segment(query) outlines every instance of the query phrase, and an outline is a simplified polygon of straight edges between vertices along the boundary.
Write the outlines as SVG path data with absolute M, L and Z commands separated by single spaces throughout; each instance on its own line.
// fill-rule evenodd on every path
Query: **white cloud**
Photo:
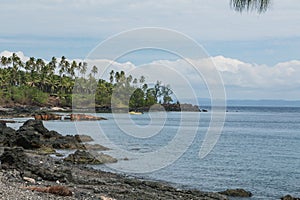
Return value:
M 280 89 L 295 87 L 300 87 L 299 81 L 300 71 L 300 61 L 295 60 L 282 63 L 279 63 L 274 66 L 259 65 L 240 62 L 234 59 L 219 57 L 214 57 L 213 60 L 216 64 L 218 69 L 221 73 L 224 81 L 226 85 L 230 85 L 234 86 L 266 89 L 271 88 L 275 88 Z M 226 62 L 222 62 L 225 58 Z

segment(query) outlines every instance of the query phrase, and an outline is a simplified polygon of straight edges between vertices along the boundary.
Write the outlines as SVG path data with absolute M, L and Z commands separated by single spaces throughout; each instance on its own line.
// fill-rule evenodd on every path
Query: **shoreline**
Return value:
M 13 105 L 15 106 L 9 105 L 0 105 L 0 118 L 7 118 L 32 117 L 34 114 L 42 112 L 51 113 L 80 113 L 113 113 L 111 112 L 127 113 L 131 111 L 140 112 L 144 113 L 145 112 L 149 112 L 150 108 L 149 107 L 145 107 L 133 109 L 125 108 L 114 108 L 112 111 L 112 108 L 107 106 L 98 106 L 90 108 L 75 108 L 75 109 L 68 107 L 63 107 L 49 106 L 45 107 L 29 105 Z M 151 112 L 155 111 L 160 112 L 158 111 L 175 112 L 209 112 L 205 109 L 202 109 L 198 106 L 190 104 L 158 104 L 152 107 L 151 108 Z
M 0 188 L 0 195 L 6 199 L 99 199 L 103 200 L 126 199 L 193 199 L 224 200 L 229 199 L 224 195 L 212 192 L 204 192 L 197 190 L 182 189 L 172 186 L 168 183 L 160 181 L 147 180 L 130 175 L 108 172 L 88 167 L 84 164 L 78 164 L 75 157 L 75 163 L 66 161 L 66 159 L 50 156 L 55 152 L 42 152 L 41 149 L 27 148 L 28 146 L 21 147 L 17 145 L 7 146 L 3 141 L 12 137 L 1 139 L 2 143 L 0 149 Z M 20 134 L 18 131 L 43 130 L 42 121 L 29 120 L 15 133 Z M 60 191 L 55 194 L 48 194 L 49 188 L 58 186 L 67 191 L 72 196 L 66 195 L 61 195 Z M 3 124 L 0 126 L 1 135 L 9 133 L 12 129 Z M 80 143 L 75 143 L 74 146 L 81 149 Z M 51 131 L 44 130 L 48 136 Z M 42 189 L 48 192 L 40 192 Z M 49 144 L 44 141 L 43 145 Z M 82 137 L 87 140 L 90 138 Z
M 40 197 L 50 199 L 133 199 L 209 199 L 218 199 L 223 200 L 228 199 L 224 196 L 217 193 L 207 192 L 203 192 L 195 190 L 184 190 L 173 187 L 166 183 L 154 181 L 145 180 L 109 172 L 106 172 L 76 165 L 68 165 L 52 158 L 45 156 L 36 155 L 32 152 L 25 152 L 30 158 L 32 163 L 37 161 L 42 162 L 49 167 L 54 167 L 62 171 L 56 171 L 56 173 L 64 171 L 71 171 L 71 178 L 67 178 L 66 180 L 48 180 L 39 178 L 35 179 L 29 177 L 25 178 L 24 173 L 19 169 L 3 169 L 2 165 L 0 172 L 1 185 L 5 187 L 11 187 L 10 192 L 5 192 L 1 191 L 2 196 L 6 194 L 6 199 L 13 199 L 13 197 L 18 197 L 18 199 L 37 199 Z M 59 195 L 49 194 L 45 193 L 28 191 L 25 187 L 33 187 L 31 186 L 39 188 L 53 186 L 63 186 L 72 192 L 72 197 L 63 197 Z M 25 181 L 30 179 L 35 181 Z
M 66 173 L 63 179 L 51 180 L 46 180 L 38 176 L 32 172 L 28 173 L 27 171 L 25 174 L 23 169 L 29 168 L 26 164 L 21 167 L 7 168 L 3 167 L 4 162 L 2 162 L 0 158 L 1 164 L 0 171 L 1 187 L 6 188 L 12 188 L 12 193 L 6 195 L 14 195 L 15 193 L 20 192 L 20 195 L 27 195 L 26 198 L 31 195 L 37 199 L 41 196 L 46 197 L 39 193 L 25 190 L 22 187 L 28 186 L 43 187 L 60 185 L 68 187 L 73 193 L 74 197 L 63 197 L 62 199 L 105 199 L 101 197 L 116 199 L 137 199 L 136 193 L 144 199 L 217 199 L 227 199 L 227 197 L 216 192 L 204 192 L 193 189 L 187 189 L 182 185 L 173 184 L 169 182 L 158 180 L 145 179 L 142 177 L 115 172 L 110 172 L 97 169 L 88 168 L 83 165 L 78 165 L 70 163 L 66 163 L 61 159 L 56 159 L 47 154 L 40 155 L 40 151 L 29 149 L 23 151 L 29 156 L 31 164 L 28 166 L 42 162 L 42 165 L 39 165 L 39 169 L 44 169 L 46 166 L 55 169 L 59 169 L 55 172 L 63 175 L 66 171 L 70 171 L 74 170 L 75 176 L 79 175 L 82 176 L 75 180 L 73 178 L 69 180 L 64 178 L 68 176 Z M 33 184 L 24 179 L 24 173 L 26 178 L 31 178 L 35 180 L 35 184 Z M 48 198 L 49 194 L 45 194 L 47 198 L 60 199 L 57 195 L 52 195 Z M 13 149 L 13 147 L 0 147 L 0 157 L 5 148 Z M 5 191 L 0 190 L 0 194 L 6 194 Z M 0 127 L 0 133 L 4 131 L 3 127 Z M 50 179 L 52 175 L 55 178 L 55 174 L 50 174 Z M 170 196 L 164 196 L 166 192 Z M 7 176 L 2 174 L 9 174 L 9 178 Z M 160 195 L 161 196 L 152 196 L 155 194 Z M 11 196 L 11 198 L 5 198 L 8 199 L 15 199 Z M 178 198 L 178 196 L 183 197 L 185 198 Z M 31 120 L 36 122 L 39 120 Z M 95 181 L 95 177 L 97 177 L 97 181 Z M 99 190 L 95 189 L 99 187 Z M 136 190 L 138 187 L 138 193 Z M 14 163 L 19 163 L 19 161 Z M 12 185 L 15 187 L 10 187 Z
M 224 200 L 229 199 L 224 195 L 213 192 L 204 192 L 197 190 L 180 189 L 162 181 L 147 180 L 130 175 L 108 172 L 87 167 L 87 164 L 97 164 L 115 162 L 114 158 L 102 153 L 98 156 L 91 158 L 89 152 L 85 151 L 84 142 L 92 139 L 85 136 L 63 136 L 54 131 L 50 131 L 44 127 L 42 121 L 29 119 L 17 130 L 7 127 L 5 123 L 0 123 L 0 183 L 1 187 L 0 192 L 1 196 L 7 199 L 97 199 L 105 200 L 126 199 L 193 199 Z M 61 147 L 57 149 L 76 150 L 69 159 L 51 156 L 55 153 L 54 147 Z M 57 189 L 58 185 L 72 196 L 66 195 L 61 195 L 62 190 L 55 194 L 48 194 L 52 187 Z M 101 152 L 106 150 L 100 144 L 97 148 L 102 147 Z M 81 155 L 76 157 L 76 151 Z M 101 163 L 94 160 L 98 160 L 102 159 Z

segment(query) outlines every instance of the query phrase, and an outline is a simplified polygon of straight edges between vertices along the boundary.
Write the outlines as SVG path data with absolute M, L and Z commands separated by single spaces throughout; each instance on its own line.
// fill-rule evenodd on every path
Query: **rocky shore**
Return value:
M 222 194 L 192 190 L 183 190 L 175 188 L 165 183 L 147 181 L 112 173 L 100 171 L 85 167 L 85 164 L 100 164 L 110 162 L 116 162 L 117 160 L 103 153 L 91 153 L 94 151 L 87 151 L 83 141 L 89 141 L 92 139 L 87 136 L 63 136 L 56 132 L 47 130 L 43 125 L 42 121 L 36 120 L 28 120 L 17 130 L 7 127 L 5 123 L 0 123 L 0 159 L 1 163 L 0 170 L 0 199 L 105 199 L 107 200 L 112 199 L 199 199 L 224 200 L 228 198 Z M 76 152 L 63 159 L 55 156 L 57 149 L 77 149 Z
M 67 163 L 61 160 L 55 159 L 48 156 L 42 156 L 29 151 L 24 151 L 20 148 L 15 148 L 11 149 L 5 149 L 1 157 L 2 161 L 0 173 L 1 183 L 1 187 L 0 192 L 5 199 L 94 199 L 226 199 L 226 197 L 215 193 L 211 193 L 189 190 L 180 190 L 172 187 L 166 184 L 140 180 L 106 172 L 95 170 L 81 166 Z M 71 191 L 71 196 L 69 192 L 62 193 L 67 195 L 60 195 L 59 191 L 55 194 L 35 191 L 39 188 L 53 187 L 60 186 L 66 191 Z M 24 160 L 21 163 L 20 159 Z M 10 158 L 12 162 L 8 161 Z
M 105 113 L 112 113 L 112 108 L 108 106 L 97 106 L 93 108 L 82 109 L 78 109 L 72 110 L 71 108 L 53 107 L 42 107 L 27 105 L 19 105 L 17 106 L 12 106 L 4 107 L 0 106 L 0 118 L 9 118 L 30 117 L 34 117 L 38 120 L 60 120 L 65 118 L 61 115 L 54 114 L 58 112 L 63 113 L 81 112 L 86 113 L 90 112 Z M 199 106 L 194 105 L 190 104 L 156 104 L 151 107 L 151 111 L 160 111 L 164 110 L 168 112 L 178 112 L 182 111 L 187 112 L 209 112 L 205 109 L 200 109 Z M 85 116 L 81 114 L 66 114 L 66 119 L 73 120 L 105 120 L 105 118 L 91 118 L 91 116 Z M 150 109 L 150 107 L 139 107 L 141 108 L 130 109 L 139 112 L 148 112 Z M 114 108 L 114 112 L 127 113 L 129 108 L 122 108 L 118 109 Z

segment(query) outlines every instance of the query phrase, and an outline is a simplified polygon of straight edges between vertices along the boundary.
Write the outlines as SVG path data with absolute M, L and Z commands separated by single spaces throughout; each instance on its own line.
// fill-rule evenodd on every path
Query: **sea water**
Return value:
M 250 199 L 278 199 L 287 194 L 300 197 L 300 108 L 282 107 L 228 107 L 222 133 L 216 145 L 210 153 L 203 159 L 199 159 L 199 151 L 211 119 L 211 112 L 200 113 L 200 121 L 197 117 L 198 113 L 187 113 L 188 121 L 198 120 L 197 133 L 192 143 L 184 152 L 182 156 L 171 164 L 153 172 L 141 174 L 132 174 L 144 178 L 168 182 L 178 187 L 197 189 L 204 191 L 221 191 L 231 188 L 241 188 L 251 191 L 254 196 Z M 108 120 L 96 122 L 86 122 L 50 121 L 44 123 L 48 129 L 55 130 L 64 135 L 69 134 L 82 134 L 91 135 L 95 140 L 94 142 L 110 147 L 111 143 L 124 150 L 141 154 L 155 151 L 167 145 L 175 136 L 181 123 L 182 115 L 177 112 L 168 112 L 165 118 L 157 114 L 158 119 L 162 117 L 163 125 L 158 133 L 149 138 L 138 138 L 124 132 L 118 125 L 127 122 L 128 114 L 118 114 L 118 122 L 114 121 L 115 115 L 101 113 L 96 115 L 108 118 Z M 101 169 L 115 171 L 116 167 L 122 169 L 122 164 L 130 165 L 137 158 L 133 156 L 123 161 L 123 154 L 118 154 L 113 149 L 105 153 L 111 154 L 119 159 L 118 164 L 111 164 L 95 167 Z M 130 116 L 131 122 L 138 126 L 149 126 L 151 118 L 146 114 Z M 105 134 L 109 142 L 102 140 L 99 131 Z M 185 124 L 183 129 L 195 129 Z M 151 124 L 155 126 L 162 126 L 158 124 Z

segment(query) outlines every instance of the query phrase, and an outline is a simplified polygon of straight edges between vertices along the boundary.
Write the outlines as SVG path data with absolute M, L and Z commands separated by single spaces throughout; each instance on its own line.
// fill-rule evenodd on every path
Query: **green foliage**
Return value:
M 145 104 L 145 97 L 144 99 L 145 95 L 144 92 L 141 88 L 137 88 L 133 93 L 131 96 L 129 103 L 129 107 L 132 108 L 136 108 L 143 107 Z
M 87 95 L 77 94 L 73 94 L 72 96 L 72 100 L 71 104 L 68 105 L 72 105 L 72 102 L 74 106 L 80 108 L 91 108 L 95 106 L 95 95 L 91 94 Z
M 2 56 L 0 60 L 0 104 L 10 103 L 29 104 L 44 105 L 48 103 L 49 95 L 59 97 L 60 106 L 71 106 L 75 102 L 77 106 L 89 107 L 90 106 L 114 106 L 122 108 L 129 105 L 130 109 L 136 109 L 142 107 L 149 107 L 159 102 L 167 104 L 172 102 L 172 91 L 168 85 L 163 85 L 159 80 L 151 87 L 147 84 L 145 76 L 137 77 L 127 76 L 124 71 L 116 72 L 112 70 L 109 75 L 108 81 L 101 79 L 97 81 L 96 76 L 98 70 L 97 66 L 93 66 L 88 72 L 88 65 L 84 62 L 68 61 L 66 57 L 62 56 L 59 62 L 54 56 L 47 64 L 43 59 L 31 57 L 25 62 L 22 62 L 20 58 L 15 53 L 8 57 Z
M 39 105 L 44 104 L 47 102 L 48 98 L 48 94 L 41 91 L 36 88 L 26 87 L 27 86 L 17 87 L 16 86 L 11 88 L 11 93 L 10 100 L 11 100 L 16 103 L 25 104 L 30 104 Z

